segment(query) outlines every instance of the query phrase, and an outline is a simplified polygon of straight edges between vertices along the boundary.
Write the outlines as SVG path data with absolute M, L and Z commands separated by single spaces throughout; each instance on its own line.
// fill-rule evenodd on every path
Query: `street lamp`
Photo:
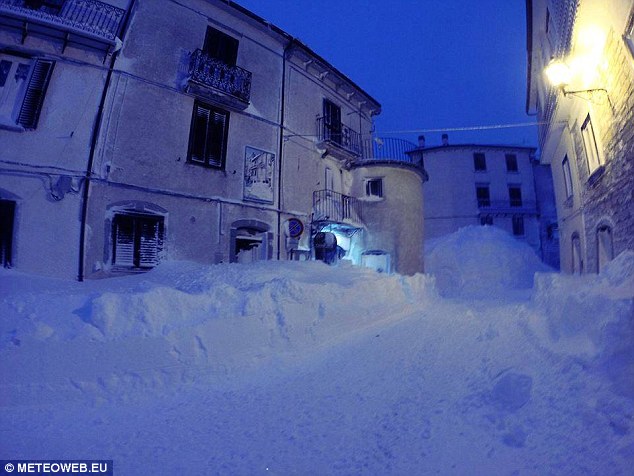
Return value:
M 564 96 L 573 95 L 579 96 L 581 94 L 586 93 L 590 95 L 595 92 L 604 92 L 607 96 L 607 90 L 603 88 L 597 88 L 578 90 L 566 90 L 566 86 L 568 86 L 573 78 L 573 73 L 569 65 L 565 62 L 561 60 L 553 59 L 549 63 L 544 70 L 544 72 L 550 84 L 560 89 L 564 95 Z

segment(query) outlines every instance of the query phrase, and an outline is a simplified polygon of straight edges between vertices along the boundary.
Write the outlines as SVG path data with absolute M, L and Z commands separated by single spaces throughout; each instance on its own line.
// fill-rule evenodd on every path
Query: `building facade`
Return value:
M 0 187 L 2 264 L 29 272 L 82 279 L 150 269 L 163 259 L 216 263 L 279 259 L 341 259 L 382 270 L 411 274 L 423 271 L 422 187 L 426 172 L 404 152 L 415 146 L 404 141 L 384 140 L 372 136 L 372 117 L 380 113 L 380 104 L 341 72 L 295 38 L 234 3 L 217 0 L 55 0 L 48 1 L 0 0 L 1 92 L 0 101 Z
M 634 127 L 632 121 L 634 114 L 634 21 L 632 0 L 616 0 L 608 2 L 593 0 L 527 0 L 528 64 L 527 113 L 536 115 L 540 124 L 539 141 L 542 163 L 551 164 L 559 220 L 561 260 L 562 270 L 570 273 L 599 272 L 604 265 L 623 251 L 634 249 Z
M 422 162 L 430 177 L 424 188 L 425 216 L 425 236 L 428 241 L 456 231 L 460 228 L 471 225 L 493 225 L 501 228 L 530 245 L 543 260 L 551 266 L 558 268 L 557 220 L 554 202 L 552 182 L 548 166 L 540 165 L 534 158 L 535 148 L 501 145 L 450 144 L 447 135 L 443 135 L 443 145 L 426 147 L 423 135 L 419 140 L 419 147 L 410 153 L 414 159 Z

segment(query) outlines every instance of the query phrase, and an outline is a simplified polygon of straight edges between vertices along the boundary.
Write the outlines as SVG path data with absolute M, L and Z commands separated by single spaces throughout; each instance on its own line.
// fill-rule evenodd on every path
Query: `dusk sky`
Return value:
M 483 130 L 470 132 L 452 131 L 452 128 L 528 123 L 536 120 L 525 113 L 526 89 L 526 25 L 524 0 L 337 0 L 236 0 L 243 6 L 301 40 L 345 74 L 381 103 L 383 112 L 376 120 L 377 133 L 416 141 L 419 132 L 426 136 L 428 146 L 439 145 L 442 132 L 429 131 L 433 129 L 446 129 L 451 143 L 509 144 L 536 146 L 536 126 Z

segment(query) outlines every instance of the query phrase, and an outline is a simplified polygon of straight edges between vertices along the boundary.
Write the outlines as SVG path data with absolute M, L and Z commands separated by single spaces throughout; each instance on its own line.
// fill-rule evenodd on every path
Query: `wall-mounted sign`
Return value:
M 245 149 L 244 186 L 244 199 L 266 203 L 274 203 L 274 187 L 275 165 L 275 154 L 248 146 Z
M 304 226 L 301 220 L 294 218 L 290 218 L 288 221 L 288 226 L 289 236 L 292 238 L 299 238 L 302 234 L 304 230 Z

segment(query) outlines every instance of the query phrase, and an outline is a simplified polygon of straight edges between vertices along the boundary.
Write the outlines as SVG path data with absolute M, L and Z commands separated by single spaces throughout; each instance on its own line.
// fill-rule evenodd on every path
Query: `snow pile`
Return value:
M 465 229 L 437 244 L 434 261 L 453 273 L 444 290 L 462 299 L 441 299 L 430 276 L 401 277 L 348 266 L 329 267 L 315 261 L 205 266 L 189 263 L 164 263 L 147 274 L 82 283 L 65 282 L 0 271 L 0 428 L 9 429 L 0 439 L 0 459 L 113 459 L 117 474 L 482 474 L 629 474 L 634 460 L 634 423 L 632 305 L 634 290 L 634 252 L 621 255 L 599 275 L 579 277 L 537 273 L 532 297 L 527 292 L 538 266 L 522 244 L 492 228 Z M 484 300 L 476 268 L 490 287 Z M 455 259 L 463 248 L 473 254 Z
M 634 253 L 630 251 L 621 254 L 606 266 L 599 275 L 571 276 L 556 274 L 536 274 L 532 303 L 549 319 L 545 320 L 534 319 L 531 323 L 535 332 L 540 335 L 540 340 L 552 351 L 582 360 L 585 364 L 604 367 L 619 391 L 634 398 Z
M 101 390 L 119 386 L 123 374 L 133 379 L 137 388 L 163 386 L 182 380 L 200 380 L 206 378 L 190 370 L 203 365 L 215 374 L 229 375 L 252 368 L 293 349 L 317 347 L 358 330 L 399 319 L 433 301 L 436 295 L 432 278 L 421 275 L 410 277 L 380 274 L 368 269 L 341 266 L 336 271 L 319 262 L 287 263 L 272 262 L 249 265 L 229 265 L 206 266 L 190 263 L 166 262 L 146 274 L 84 283 L 70 283 L 36 278 L 39 290 L 34 289 L 29 278 L 7 271 L 0 272 L 0 285 L 5 289 L 15 288 L 0 303 L 0 350 L 6 351 L 5 382 L 14 386 L 14 400 L 41 402 L 61 397 L 70 398 L 87 394 L 99 399 Z M 130 351 L 126 361 L 116 355 L 122 346 Z M 104 387 L 77 384 L 85 381 L 101 381 Z M 93 354 L 106 362 L 87 361 L 83 356 Z
M 513 290 L 532 288 L 534 272 L 543 272 L 548 270 L 527 244 L 516 239 L 500 228 L 489 226 L 467 226 L 454 233 L 436 240 L 426 259 L 426 271 L 436 277 L 439 293 L 445 297 L 495 297 Z

